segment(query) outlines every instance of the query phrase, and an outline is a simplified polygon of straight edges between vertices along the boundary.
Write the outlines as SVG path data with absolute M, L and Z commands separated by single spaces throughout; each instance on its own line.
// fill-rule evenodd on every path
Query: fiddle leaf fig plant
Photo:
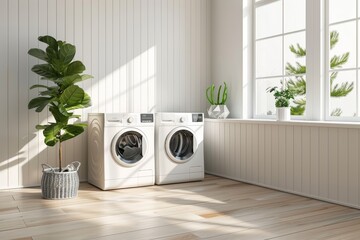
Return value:
M 76 51 L 75 46 L 66 42 L 57 40 L 50 36 L 40 36 L 38 40 L 48 45 L 45 50 L 33 48 L 28 51 L 28 54 L 45 62 L 45 63 L 34 65 L 31 70 L 41 76 L 41 80 L 50 82 L 50 84 L 38 84 L 31 86 L 31 89 L 39 88 L 39 96 L 31 100 L 28 104 L 29 109 L 35 108 L 35 112 L 42 112 L 47 106 L 56 121 L 43 125 L 37 125 L 35 129 L 43 130 L 44 141 L 47 146 L 54 146 L 59 142 L 59 170 L 61 173 L 62 167 L 62 142 L 75 137 L 85 131 L 86 124 L 74 122 L 74 120 L 78 119 L 82 116 L 74 114 L 74 110 L 86 108 L 91 106 L 91 97 L 79 86 L 75 84 L 93 77 L 82 73 L 86 70 L 84 64 L 80 61 L 73 61 Z

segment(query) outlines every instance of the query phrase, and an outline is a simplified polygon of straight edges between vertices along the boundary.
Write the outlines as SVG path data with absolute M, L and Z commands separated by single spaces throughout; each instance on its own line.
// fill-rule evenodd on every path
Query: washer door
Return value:
M 172 161 L 179 163 L 184 163 L 190 160 L 194 155 L 197 149 L 197 146 L 195 134 L 190 129 L 186 128 L 176 128 L 168 134 L 165 145 L 167 154 Z
M 127 129 L 116 134 L 112 141 L 112 152 L 113 156 L 117 162 L 123 166 L 129 167 L 134 166 L 139 163 L 146 153 L 147 141 L 144 134 L 140 131 L 136 129 Z

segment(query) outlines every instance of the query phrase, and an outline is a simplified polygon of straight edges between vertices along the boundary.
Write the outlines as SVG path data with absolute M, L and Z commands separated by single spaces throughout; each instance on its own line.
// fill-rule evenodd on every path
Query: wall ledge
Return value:
M 222 123 L 240 123 L 247 124 L 245 123 L 254 124 L 279 125 L 288 126 L 298 126 L 319 127 L 350 128 L 359 128 L 360 130 L 360 122 L 346 122 L 324 121 L 313 121 L 297 120 L 293 120 L 284 122 L 280 122 L 273 119 L 239 119 L 235 118 L 221 119 L 217 119 L 205 118 L 205 122 Z

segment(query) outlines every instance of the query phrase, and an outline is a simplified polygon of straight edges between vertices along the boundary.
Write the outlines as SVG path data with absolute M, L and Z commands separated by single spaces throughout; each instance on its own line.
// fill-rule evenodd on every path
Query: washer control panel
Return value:
M 154 122 L 154 115 L 152 114 L 140 114 L 141 118 L 141 122 L 144 123 L 150 123 Z
M 203 114 L 199 113 L 200 114 L 192 114 L 192 122 L 203 122 Z

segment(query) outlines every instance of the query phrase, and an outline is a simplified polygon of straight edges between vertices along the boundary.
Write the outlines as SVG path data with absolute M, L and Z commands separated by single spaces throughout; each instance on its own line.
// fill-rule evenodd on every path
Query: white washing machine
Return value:
M 154 184 L 155 176 L 154 141 L 154 114 L 150 113 L 106 113 L 93 113 L 88 115 L 88 182 L 104 190 L 122 188 L 144 186 Z
M 203 153 L 204 118 L 203 113 L 156 113 L 155 130 L 155 147 L 156 175 L 155 180 L 156 184 L 163 184 L 201 180 L 204 178 L 204 151 Z

